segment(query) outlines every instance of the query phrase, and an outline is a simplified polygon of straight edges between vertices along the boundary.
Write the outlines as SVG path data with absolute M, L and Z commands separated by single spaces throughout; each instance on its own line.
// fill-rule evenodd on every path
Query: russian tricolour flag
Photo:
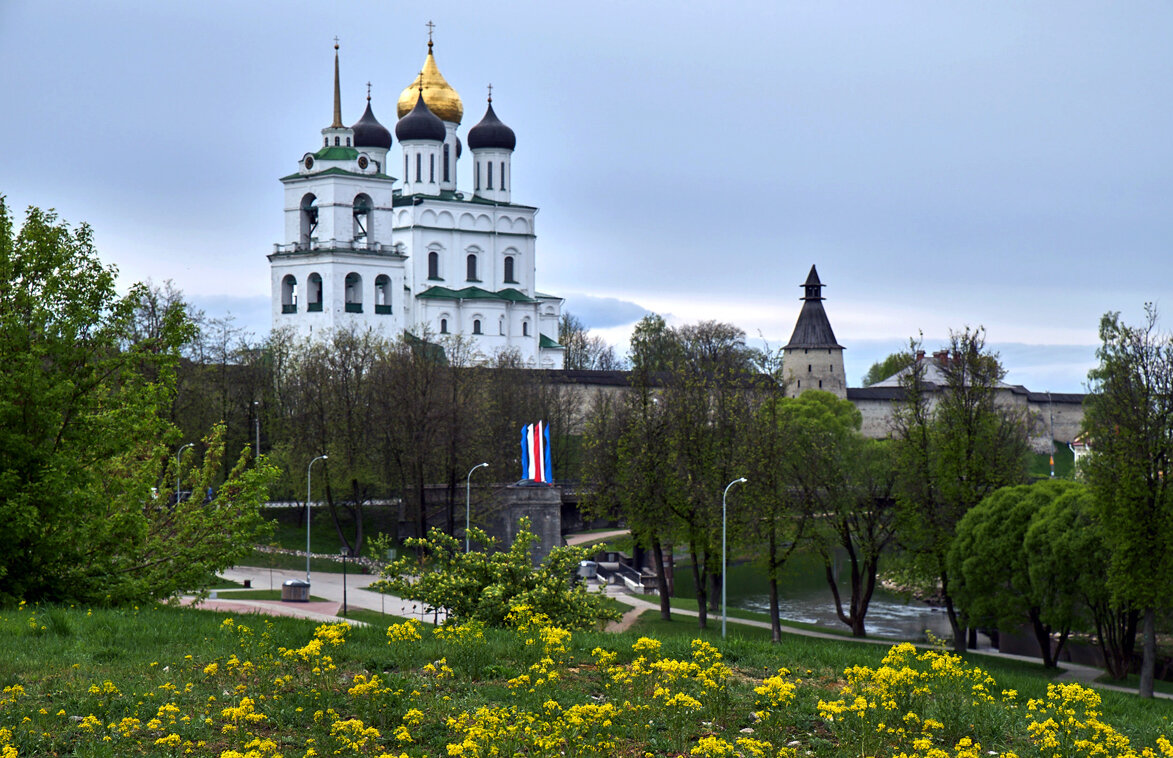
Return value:
M 522 461 L 522 478 L 548 484 L 553 482 L 552 468 L 551 464 L 549 432 L 547 425 L 543 422 L 524 426 L 521 431 Z

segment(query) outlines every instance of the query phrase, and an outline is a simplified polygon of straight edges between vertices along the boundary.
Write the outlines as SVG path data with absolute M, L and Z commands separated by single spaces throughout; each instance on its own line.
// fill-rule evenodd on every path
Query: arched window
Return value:
M 416 155 L 416 182 L 422 181 L 422 154 L 417 152 Z
M 469 254 L 466 259 L 467 279 L 469 281 L 479 281 L 477 274 L 477 256 L 474 254 Z
M 509 283 L 516 283 L 514 269 L 514 256 L 506 256 L 504 259 L 504 282 Z
M 323 292 L 323 285 L 321 276 L 317 273 L 311 273 L 307 279 L 307 312 L 321 312 L 323 308 L 322 298 Z
M 818 382 L 818 387 L 821 389 L 823 385 L 823 381 L 820 379 Z
M 438 252 L 432 251 L 428 253 L 428 278 L 431 279 L 436 280 L 440 279 L 439 266 L 439 256 Z
M 297 309 L 297 283 L 296 278 L 292 275 L 286 275 L 282 280 L 281 296 L 282 298 L 282 314 L 296 313 Z
M 391 280 L 389 276 L 382 274 L 375 278 L 375 314 L 392 314 L 391 295 Z
M 347 137 L 346 140 L 346 146 L 349 147 L 351 146 L 351 137 Z
M 809 363 L 808 366 L 808 373 L 812 372 L 812 367 Z
M 299 237 L 300 245 L 309 248 L 318 224 L 318 209 L 315 204 L 316 195 L 309 193 L 302 197 L 300 205 L 300 232 Z
M 440 334 L 448 334 L 448 320 L 445 318 L 440 318 Z
M 405 151 L 404 158 L 404 166 L 403 175 L 405 182 L 409 176 L 409 168 L 408 157 Z
M 506 177 L 505 164 L 503 160 L 500 164 L 500 188 L 504 191 L 506 188 Z
M 443 145 L 443 181 L 448 183 L 450 174 L 450 149 L 448 144 Z
M 362 313 L 362 282 L 361 277 L 358 273 L 350 272 L 345 279 L 345 311 L 353 313 Z
M 337 136 L 335 136 L 334 141 L 334 145 L 336 146 L 340 146 L 340 138 Z
M 505 334 L 505 320 L 503 315 L 499 319 L 499 335 L 504 336 Z
M 487 170 L 487 183 L 486 188 L 492 191 L 493 187 L 493 165 L 490 160 L 486 162 Z
M 435 182 L 435 155 L 433 154 L 429 156 L 430 175 L 429 182 Z
M 474 173 L 475 183 L 474 190 L 479 190 L 480 188 L 481 165 L 478 161 L 475 165 L 475 169 Z
M 473 319 L 473 334 L 479 335 L 482 334 L 481 321 L 480 319 Z
M 522 332 L 523 336 L 529 336 L 529 323 L 528 319 L 522 321 Z
M 369 239 L 370 220 L 372 216 L 372 202 L 370 197 L 364 193 L 356 196 L 353 203 L 353 239 L 357 241 L 365 240 Z

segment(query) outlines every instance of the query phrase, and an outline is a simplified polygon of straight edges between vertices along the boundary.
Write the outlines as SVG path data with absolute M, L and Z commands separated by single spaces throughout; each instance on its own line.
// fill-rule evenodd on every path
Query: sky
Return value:
M 1014 382 L 1038 391 L 1083 392 L 1105 311 L 1139 323 L 1146 301 L 1163 306 L 1173 278 L 1173 45 L 1173 4 L 1153 2 L 738 2 L 299 2 L 81 2 L 0 0 L 0 142 L 11 147 L 0 164 L 0 189 L 19 220 L 26 206 L 54 207 L 69 223 L 90 223 L 103 259 L 118 266 L 122 282 L 170 280 L 210 316 L 232 315 L 258 336 L 268 330 L 268 254 L 283 235 L 281 184 L 331 121 L 333 38 L 340 37 L 344 122 L 359 120 L 369 80 L 375 116 L 393 129 L 396 99 L 422 65 L 431 20 L 438 67 L 465 102 L 461 136 L 482 117 L 489 82 L 496 112 L 515 132 L 513 201 L 537 206 L 537 287 L 567 298 L 564 307 L 624 352 L 632 324 L 649 311 L 680 324 L 712 319 L 737 324 L 756 342 L 784 346 L 795 324 L 807 271 L 817 265 L 852 387 L 872 363 L 921 334 L 928 350 L 944 345 L 950 330 L 982 326 Z M 471 185 L 467 155 L 458 172 L 462 187 Z

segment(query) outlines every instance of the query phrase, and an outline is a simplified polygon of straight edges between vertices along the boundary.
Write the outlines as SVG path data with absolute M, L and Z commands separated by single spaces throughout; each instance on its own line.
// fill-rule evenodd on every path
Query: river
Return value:
M 808 623 L 839 630 L 851 630 L 836 616 L 833 596 L 826 582 L 822 559 L 816 554 L 802 553 L 792 556 L 779 576 L 779 616 L 785 620 Z M 945 610 L 876 587 L 865 618 L 867 635 L 901 640 L 924 641 L 926 629 L 941 638 L 952 636 Z M 728 607 L 769 614 L 768 582 L 763 566 L 753 561 L 730 565 L 727 579 Z M 695 597 L 691 568 L 688 564 L 676 563 L 675 597 Z M 840 592 L 846 604 L 850 591 L 849 582 L 841 581 Z

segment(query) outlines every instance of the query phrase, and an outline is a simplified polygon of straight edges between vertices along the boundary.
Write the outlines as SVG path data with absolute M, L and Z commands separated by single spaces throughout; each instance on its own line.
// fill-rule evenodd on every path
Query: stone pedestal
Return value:
M 486 519 L 485 531 L 498 540 L 500 549 L 508 549 L 518 531 L 520 518 L 527 517 L 531 520 L 531 529 L 538 537 L 533 554 L 535 565 L 541 562 L 554 547 L 562 544 L 561 527 L 561 509 L 562 501 L 560 488 L 555 486 L 526 484 L 520 482 L 503 489 L 498 496 L 494 513 Z

